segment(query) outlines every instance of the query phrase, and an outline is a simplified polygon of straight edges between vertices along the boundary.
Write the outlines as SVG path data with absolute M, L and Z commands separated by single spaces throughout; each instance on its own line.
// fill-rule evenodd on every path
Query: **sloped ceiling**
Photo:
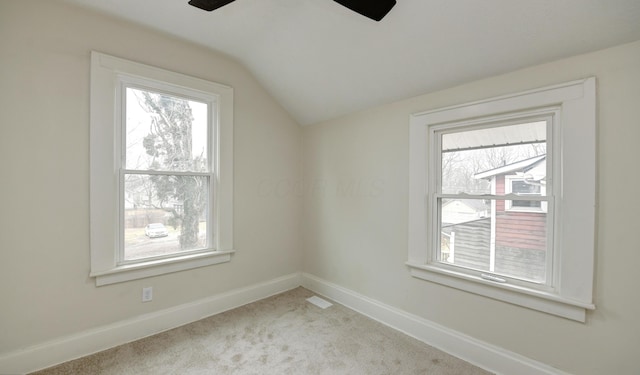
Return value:
M 246 66 L 301 125 L 313 124 L 378 105 L 564 57 L 596 50 L 640 39 L 640 0 L 397 0 L 397 4 L 381 22 L 376 22 L 355 13 L 331 0 L 238 0 L 211 13 L 189 6 L 186 0 L 63 0 L 123 18 L 184 38 L 230 55 Z

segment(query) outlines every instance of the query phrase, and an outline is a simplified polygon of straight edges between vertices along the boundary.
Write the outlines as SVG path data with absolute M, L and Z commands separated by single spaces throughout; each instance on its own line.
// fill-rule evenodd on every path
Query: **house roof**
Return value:
M 188 5 L 186 0 L 55 0 L 89 8 L 143 25 L 224 53 L 245 66 L 300 124 L 311 124 L 339 117 L 353 112 L 531 66 L 634 41 L 640 40 L 640 0 L 538 0 L 534 1 L 472 0 L 401 0 L 380 23 L 364 17 L 331 0 L 237 0 L 210 13 Z
M 473 175 L 473 178 L 478 179 L 485 179 L 490 178 L 494 176 L 505 174 L 511 174 L 517 172 L 525 172 L 535 167 L 541 163 L 546 160 L 546 153 L 535 157 L 519 161 L 500 167 L 478 173 Z
M 457 201 L 467 206 L 471 209 L 477 212 L 480 212 L 486 210 L 490 208 L 488 204 L 482 199 L 461 199 L 457 200 L 450 200 L 446 202 L 443 204 L 443 208 Z

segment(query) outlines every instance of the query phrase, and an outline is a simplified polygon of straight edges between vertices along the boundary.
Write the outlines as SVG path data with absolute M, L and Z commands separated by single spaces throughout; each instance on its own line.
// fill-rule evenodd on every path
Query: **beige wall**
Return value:
M 640 369 L 637 356 L 640 345 L 640 302 L 638 298 L 640 253 L 638 221 L 640 202 L 637 198 L 640 175 L 637 171 L 640 153 L 640 42 L 543 65 L 382 106 L 303 129 L 304 159 L 303 170 L 308 192 L 304 199 L 304 271 L 382 302 L 404 310 L 474 337 L 575 374 L 637 374 Z M 598 78 L 598 147 L 597 246 L 595 298 L 597 310 L 588 314 L 586 325 L 478 296 L 410 277 L 405 262 L 407 258 L 408 128 L 409 114 L 587 77 L 593 75 Z
M 299 181 L 301 129 L 243 67 L 228 57 L 169 36 L 57 2 L 31 1 L 0 1 L 0 242 L 0 354 L 147 313 L 190 302 L 232 289 L 255 284 L 300 271 L 300 238 L 301 198 L 297 195 L 279 195 L 262 187 L 265 181 Z M 230 263 L 97 288 L 89 275 L 89 76 L 91 49 L 232 86 L 235 91 L 235 200 L 234 219 L 236 252 Z M 141 304 L 141 287 L 154 286 L 154 301 Z

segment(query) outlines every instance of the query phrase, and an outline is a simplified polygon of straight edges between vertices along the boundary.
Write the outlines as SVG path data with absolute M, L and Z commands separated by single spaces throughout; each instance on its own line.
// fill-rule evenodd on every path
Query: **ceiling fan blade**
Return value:
M 376 21 L 381 21 L 397 2 L 394 0 L 333 0 L 336 2 L 360 14 Z
M 228 4 L 236 0 L 190 0 L 188 3 L 193 6 L 207 11 L 212 11 Z

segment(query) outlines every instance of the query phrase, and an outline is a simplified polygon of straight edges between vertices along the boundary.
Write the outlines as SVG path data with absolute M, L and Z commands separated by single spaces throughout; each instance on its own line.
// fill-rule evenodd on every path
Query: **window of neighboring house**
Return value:
M 505 192 L 507 193 L 511 192 L 517 195 L 541 196 L 541 186 L 527 183 L 524 179 L 512 177 L 508 179 L 507 187 L 510 188 Z M 541 207 L 540 201 L 513 200 L 510 208 L 522 207 L 539 208 Z
M 592 309 L 593 258 L 594 238 L 583 234 L 594 232 L 595 170 L 595 79 L 587 80 L 414 115 L 411 120 L 409 265 L 413 276 L 577 320 L 584 320 L 586 309 Z
M 523 196 L 542 196 L 546 194 L 546 181 L 542 180 L 538 180 L 528 177 L 523 177 L 521 173 L 520 175 L 509 175 L 505 176 L 505 193 Z M 547 206 L 546 202 L 542 201 L 512 200 L 505 200 L 506 207 L 504 209 L 512 211 L 528 211 L 532 212 L 539 211 L 547 212 Z
M 228 261 L 232 250 L 232 108 L 233 92 L 229 87 L 94 52 L 92 58 L 91 104 L 91 274 L 99 285 L 107 284 L 183 270 Z

